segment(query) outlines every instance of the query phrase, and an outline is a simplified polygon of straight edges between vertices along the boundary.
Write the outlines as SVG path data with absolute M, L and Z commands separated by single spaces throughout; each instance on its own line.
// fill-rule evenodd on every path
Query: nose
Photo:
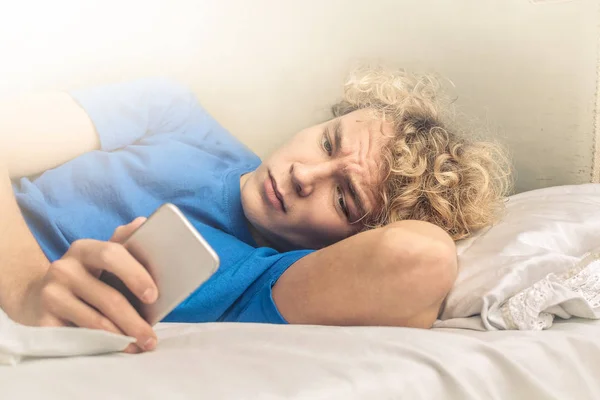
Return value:
M 317 184 L 332 175 L 333 167 L 327 163 L 315 164 L 307 164 L 295 162 L 291 164 L 290 170 L 291 180 L 295 190 L 299 196 L 304 197 L 308 196 L 313 193 Z

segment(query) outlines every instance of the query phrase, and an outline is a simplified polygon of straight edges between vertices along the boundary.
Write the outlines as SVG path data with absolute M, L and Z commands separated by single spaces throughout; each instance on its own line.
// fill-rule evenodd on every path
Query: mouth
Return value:
M 285 213 L 286 211 L 285 203 L 282 196 L 277 187 L 277 183 L 276 183 L 269 170 L 268 177 L 265 181 L 265 190 L 266 196 L 268 200 L 275 208 L 280 210 Z

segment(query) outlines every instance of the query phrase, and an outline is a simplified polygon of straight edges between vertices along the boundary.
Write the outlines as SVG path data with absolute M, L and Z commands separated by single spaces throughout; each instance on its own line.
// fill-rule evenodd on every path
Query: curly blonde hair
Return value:
M 475 230 L 494 223 L 501 214 L 505 198 L 511 187 L 509 159 L 504 147 L 490 141 L 476 141 L 473 134 L 467 135 L 452 128 L 453 115 L 450 107 L 444 107 L 440 81 L 429 75 L 419 75 L 400 70 L 387 70 L 383 68 L 360 68 L 351 74 L 345 85 L 343 100 L 332 107 L 333 116 L 338 117 L 359 109 L 373 109 L 376 117 L 392 123 L 394 134 L 383 148 L 382 183 L 378 191 L 380 199 L 378 207 L 363 218 L 363 225 L 366 229 L 379 227 L 400 220 L 423 220 L 441 227 L 455 240 L 466 238 Z

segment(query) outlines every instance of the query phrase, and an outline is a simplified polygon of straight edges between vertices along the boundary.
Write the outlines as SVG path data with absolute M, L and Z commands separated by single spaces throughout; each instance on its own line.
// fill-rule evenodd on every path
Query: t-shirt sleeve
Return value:
M 297 250 L 268 257 L 260 262 L 272 263 L 272 266 L 265 271 L 245 292 L 231 309 L 223 316 L 222 320 L 230 322 L 246 322 L 261 323 L 286 324 L 287 322 L 280 313 L 273 299 L 272 292 L 272 288 L 283 273 L 298 260 L 312 252 L 312 250 Z
M 70 94 L 79 105 L 86 111 L 93 123 L 100 140 L 101 150 L 112 151 L 126 146 L 135 142 L 145 136 L 180 131 L 187 125 L 201 123 L 207 116 L 206 111 L 199 105 L 193 92 L 185 86 L 167 78 L 145 78 L 129 82 L 101 86 L 80 90 L 71 91 Z

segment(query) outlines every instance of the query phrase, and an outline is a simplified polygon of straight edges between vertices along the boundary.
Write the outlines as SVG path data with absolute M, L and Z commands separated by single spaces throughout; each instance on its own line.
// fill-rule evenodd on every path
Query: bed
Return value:
M 514 331 L 488 332 L 448 329 L 423 330 L 382 328 L 346 328 L 225 324 L 162 324 L 156 329 L 161 343 L 157 352 L 139 355 L 114 354 L 71 358 L 28 360 L 16 366 L 0 368 L 0 388 L 4 399 L 60 399 L 75 398 L 98 399 L 173 399 L 194 398 L 217 399 L 399 399 L 597 399 L 600 392 L 600 345 L 600 322 L 578 321 L 557 324 L 552 330 L 537 332 Z
M 200 396 L 206 398 L 316 398 L 505 399 L 592 399 L 600 397 L 600 319 L 600 212 L 600 184 L 585 184 L 540 189 L 511 196 L 503 221 L 458 244 L 461 271 L 433 330 L 375 327 L 280 326 L 251 324 L 159 324 L 156 328 L 160 343 L 156 351 L 139 356 L 119 353 L 131 339 L 99 331 L 70 328 L 30 328 L 13 323 L 0 313 L 0 363 L 12 365 L 0 367 L 0 387 L 5 398 L 64 398 L 84 396 L 91 398 L 184 398 Z
M 69 40 L 70 47 L 43 52 L 47 68 L 42 72 L 17 66 L 20 57 L 6 57 L 0 71 L 6 78 L 0 84 L 2 94 L 37 88 L 70 88 L 146 75 L 170 75 L 191 85 L 212 114 L 260 155 L 265 155 L 295 130 L 326 118 L 327 108 L 337 97 L 344 72 L 356 61 L 373 59 L 413 69 L 427 69 L 451 77 L 456 90 L 458 111 L 484 122 L 483 132 L 509 145 L 518 178 L 503 221 L 459 243 L 460 275 L 433 329 L 288 326 L 241 324 L 158 324 L 159 347 L 152 353 L 133 355 L 118 353 L 130 340 L 101 332 L 60 328 L 25 331 L 0 315 L 0 365 L 0 394 L 0 398 L 147 398 L 268 399 L 272 398 L 349 399 L 600 399 L 600 122 L 597 101 L 600 0 L 503 0 L 437 2 L 433 0 L 348 2 L 311 0 L 294 4 L 264 0 L 152 2 L 120 1 L 118 13 L 104 2 L 81 8 L 65 8 L 39 36 L 48 39 L 39 43 L 67 42 L 76 26 L 81 43 Z M 34 35 L 19 34 L 20 26 L 14 28 L 24 47 L 40 51 Z M 103 37 L 93 35 L 104 28 L 103 16 L 121 15 Z

